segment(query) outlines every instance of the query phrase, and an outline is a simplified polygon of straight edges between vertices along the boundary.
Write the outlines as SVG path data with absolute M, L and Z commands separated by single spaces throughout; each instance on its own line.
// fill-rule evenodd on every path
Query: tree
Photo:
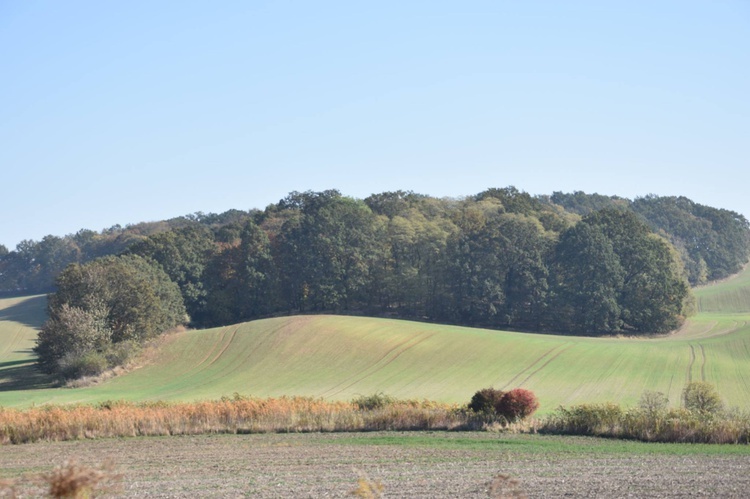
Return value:
M 127 253 L 151 259 L 160 265 L 172 281 L 178 284 L 184 300 L 186 308 L 191 316 L 196 316 L 202 313 L 206 303 L 206 292 L 203 281 L 203 273 L 208 262 L 215 250 L 213 235 L 209 229 L 198 225 L 192 225 L 181 229 L 158 233 L 134 244 L 128 249 Z
M 71 357 L 81 358 L 89 353 L 106 354 L 112 345 L 127 342 L 138 343 L 155 336 L 170 328 L 186 322 L 187 316 L 178 288 L 154 262 L 132 255 L 118 257 L 105 257 L 83 265 L 74 264 L 65 269 L 56 280 L 58 291 L 48 297 L 49 320 L 43 326 L 34 349 L 39 357 L 40 367 L 47 372 L 62 374 L 64 361 L 70 361 Z
M 724 407 L 720 396 L 713 385 L 702 381 L 688 383 L 683 390 L 682 397 L 684 407 L 690 411 L 703 415 L 709 415 L 717 413 Z
M 538 220 L 532 217 L 510 213 L 502 213 L 502 206 L 491 198 L 478 203 L 469 205 L 455 217 L 460 230 L 450 239 L 447 251 L 449 281 L 448 285 L 453 304 L 449 310 L 454 314 L 450 319 L 473 325 L 531 327 L 539 324 L 547 296 L 547 276 L 546 255 L 548 243 L 544 235 L 544 230 Z
M 295 193 L 281 203 L 282 206 L 299 207 L 299 216 L 289 220 L 284 225 L 280 239 L 280 251 L 282 275 L 290 304 L 294 304 L 300 310 L 349 310 L 364 302 L 362 295 L 367 283 L 368 271 L 374 255 L 374 215 L 364 202 L 343 197 L 336 191 L 325 191 L 321 193 Z
M 676 253 L 671 250 L 668 243 L 651 232 L 648 226 L 633 213 L 628 211 L 608 209 L 600 211 L 585 218 L 582 222 L 599 227 L 611 241 L 624 271 L 624 279 L 620 299 L 624 327 L 641 332 L 666 332 L 679 326 L 682 320 L 682 309 L 689 292 L 689 287 L 683 275 L 682 263 Z
M 694 381 L 687 384 L 682 391 L 682 402 L 685 409 L 704 415 L 717 414 L 724 406 L 721 397 L 712 384 L 704 381 Z
M 29 277 L 28 284 L 29 288 L 35 291 L 47 291 L 51 290 L 55 279 L 60 272 L 71 263 L 80 263 L 81 251 L 71 238 L 64 238 L 48 235 L 35 245 L 34 250 L 35 272 Z
M 278 276 L 276 265 L 272 253 L 270 241 L 266 233 L 250 220 L 243 230 L 239 247 L 240 256 L 239 260 L 240 266 L 237 273 L 241 300 L 239 308 L 243 319 L 267 316 L 275 309 L 277 300 Z
M 64 378 L 74 377 L 78 373 L 63 372 L 73 359 L 79 359 L 91 352 L 105 352 L 111 344 L 112 332 L 107 323 L 107 313 L 104 304 L 94 304 L 88 309 L 71 306 L 65 303 L 51 311 L 50 317 L 38 335 L 35 351 L 39 358 L 39 365 L 44 372 L 51 373 L 61 372 Z
M 581 223 L 566 231 L 562 236 L 557 246 L 554 265 L 555 299 L 552 308 L 552 312 L 560 329 L 571 332 L 578 331 L 590 334 L 612 333 L 619 330 L 622 325 L 619 297 L 624 283 L 624 271 L 616 254 L 611 240 L 607 238 L 601 230 L 588 224 Z

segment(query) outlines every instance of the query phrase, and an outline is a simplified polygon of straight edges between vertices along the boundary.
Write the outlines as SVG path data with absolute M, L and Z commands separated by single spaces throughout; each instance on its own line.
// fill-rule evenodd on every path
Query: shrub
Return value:
M 614 435 L 618 434 L 622 418 L 622 410 L 619 405 L 612 403 L 603 403 L 601 404 L 582 404 L 573 406 L 569 408 L 559 407 L 555 414 L 549 415 L 544 424 L 542 430 L 554 433 L 590 435 Z
M 537 398 L 534 393 L 529 390 L 520 388 L 516 388 L 504 394 L 495 406 L 495 410 L 497 414 L 503 416 L 510 422 L 518 421 L 527 417 L 534 413 L 539 407 L 539 403 Z
M 360 396 L 352 400 L 352 404 L 356 405 L 361 410 L 371 410 L 382 409 L 390 405 L 394 404 L 397 400 L 393 397 L 380 392 L 367 396 Z
M 505 392 L 490 387 L 490 388 L 481 389 L 474 394 L 468 406 L 469 409 L 477 413 L 486 414 L 497 414 L 496 408 L 502 398 L 505 394 Z
M 723 405 L 720 396 L 713 385 L 705 382 L 690 382 L 683 390 L 682 396 L 684 407 L 691 412 L 695 412 L 701 415 L 712 415 L 722 411 Z
M 639 408 L 645 412 L 648 416 L 654 416 L 666 410 L 669 403 L 668 397 L 664 393 L 647 390 L 643 392 L 639 401 Z
M 141 349 L 139 344 L 132 340 L 128 340 L 122 342 L 109 345 L 104 352 L 104 354 L 110 367 L 125 365 L 128 361 L 139 353 Z
M 95 351 L 91 351 L 81 354 L 72 354 L 64 356 L 59 362 L 59 373 L 63 379 L 76 379 L 86 377 L 97 376 L 104 372 L 109 366 L 107 359 L 103 354 Z
M 529 390 L 517 388 L 507 392 L 489 387 L 475 392 L 467 408 L 478 414 L 488 416 L 504 418 L 508 422 L 515 422 L 531 415 L 538 409 L 539 405 L 537 397 Z

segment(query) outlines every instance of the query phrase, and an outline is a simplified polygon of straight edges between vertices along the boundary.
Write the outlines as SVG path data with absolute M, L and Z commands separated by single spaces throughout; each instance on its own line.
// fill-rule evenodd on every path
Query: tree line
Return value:
M 117 276 L 149 274 L 138 281 L 162 289 L 171 282 L 184 310 L 173 304 L 175 294 L 137 291 L 153 302 L 131 307 L 177 311 L 167 320 L 150 318 L 164 326 L 187 322 L 198 327 L 216 326 L 276 315 L 307 313 L 340 313 L 404 318 L 484 327 L 577 334 L 646 334 L 666 332 L 678 326 L 691 307 L 690 286 L 738 272 L 748 260 L 750 229 L 745 218 L 733 212 L 699 205 L 685 198 L 647 196 L 634 200 L 579 193 L 533 196 L 509 186 L 460 199 L 438 198 L 402 191 L 375 194 L 358 200 L 334 191 L 294 192 L 264 210 L 234 211 L 219 215 L 198 214 L 169 221 L 54 239 L 48 238 L 5 254 L 0 261 L 0 283 L 7 289 L 18 289 L 24 282 L 50 286 L 43 276 L 58 274 L 56 298 L 50 300 L 50 323 L 62 321 L 61 309 L 66 303 L 68 316 L 82 310 L 92 313 L 86 324 L 104 324 L 94 336 L 110 338 L 95 348 L 103 357 L 117 358 L 110 346 L 122 342 L 115 326 L 126 320 L 113 313 L 115 302 L 90 304 L 73 298 L 88 288 L 75 281 L 96 267 L 99 275 L 107 275 L 105 268 L 124 265 L 132 270 L 118 271 Z M 31 263 L 26 272 L 7 272 L 6 261 L 18 262 L 20 250 Z M 90 248 L 105 248 L 116 248 L 116 256 L 103 257 Z M 63 355 L 59 351 L 49 365 L 57 366 Z M 48 250 L 52 247 L 73 248 L 69 252 Z

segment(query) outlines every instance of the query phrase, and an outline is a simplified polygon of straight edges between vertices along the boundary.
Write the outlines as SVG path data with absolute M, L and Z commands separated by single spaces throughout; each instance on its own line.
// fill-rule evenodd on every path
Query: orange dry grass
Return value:
M 174 435 L 216 433 L 314 432 L 358 431 L 369 430 L 402 430 L 457 429 L 469 423 L 469 417 L 455 406 L 424 401 L 396 402 L 380 409 L 364 410 L 349 402 L 332 402 L 304 397 L 288 397 L 264 399 L 242 397 L 236 394 L 234 398 L 192 403 L 148 403 L 108 402 L 93 406 L 45 406 L 23 410 L 0 408 L 0 444 L 148 435 Z
M 98 493 L 114 492 L 121 476 L 113 473 L 111 464 L 107 463 L 99 468 L 94 468 L 82 465 L 72 461 L 56 467 L 50 474 L 43 476 L 43 480 L 49 484 L 49 495 L 54 498 L 90 498 Z

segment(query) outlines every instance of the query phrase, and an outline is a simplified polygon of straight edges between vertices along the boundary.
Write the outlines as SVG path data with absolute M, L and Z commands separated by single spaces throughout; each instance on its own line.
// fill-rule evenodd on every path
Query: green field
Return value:
M 572 337 L 496 331 L 395 320 L 323 315 L 274 318 L 209 330 L 189 331 L 170 337 L 149 365 L 96 386 L 76 389 L 49 388 L 30 366 L 34 332 L 43 318 L 44 300 L 38 297 L 0 300 L 0 405 L 23 406 L 46 403 L 94 402 L 110 399 L 147 400 L 184 400 L 209 399 L 237 393 L 260 396 L 304 395 L 344 400 L 381 391 L 400 398 L 420 398 L 465 403 L 478 388 L 493 386 L 497 388 L 527 387 L 537 393 L 546 412 L 562 404 L 611 400 L 628 405 L 634 404 L 645 389 L 664 392 L 676 406 L 682 389 L 688 381 L 703 380 L 715 384 L 728 404 L 750 409 L 750 272 L 746 271 L 732 279 L 695 290 L 700 310 L 680 331 L 667 337 L 649 339 Z
M 24 398 L 21 390 L 25 390 L 49 386 L 49 378 L 39 373 L 35 367 L 35 357 L 32 351 L 37 334 L 37 330 L 45 320 L 46 297 L 42 295 L 25 297 L 0 299 L 0 397 L 10 393 L 17 397 Z

